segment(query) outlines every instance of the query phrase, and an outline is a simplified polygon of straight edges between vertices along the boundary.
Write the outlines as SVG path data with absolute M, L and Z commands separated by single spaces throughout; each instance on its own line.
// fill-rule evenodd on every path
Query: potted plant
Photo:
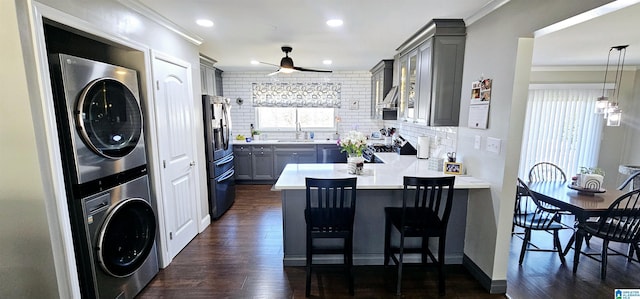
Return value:
M 579 173 L 577 176 L 577 185 L 584 189 L 591 190 L 600 190 L 602 186 L 605 173 L 601 168 L 595 167 L 580 167 Z
M 349 131 L 346 136 L 338 141 L 338 144 L 341 148 L 341 152 L 346 152 L 348 156 L 347 163 L 348 173 L 353 174 L 361 174 L 364 164 L 364 158 L 362 157 L 362 153 L 366 146 L 366 138 L 364 134 L 360 132 L 354 131 Z
M 256 140 L 260 140 L 260 136 L 261 132 L 257 130 L 252 130 L 251 133 L 253 139 Z

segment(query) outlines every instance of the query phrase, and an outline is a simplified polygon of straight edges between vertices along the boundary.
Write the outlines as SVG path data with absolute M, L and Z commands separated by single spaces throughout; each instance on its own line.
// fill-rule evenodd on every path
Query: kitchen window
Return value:
M 305 130 L 326 131 L 335 131 L 335 108 L 313 108 L 291 107 L 255 107 L 258 129 L 264 131 L 296 131 L 296 123 L 300 123 L 301 128 Z

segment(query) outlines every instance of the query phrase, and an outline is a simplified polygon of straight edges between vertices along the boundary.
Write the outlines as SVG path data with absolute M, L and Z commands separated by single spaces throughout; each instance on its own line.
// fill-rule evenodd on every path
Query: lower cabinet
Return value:
M 278 179 L 281 173 L 284 169 L 287 164 L 292 163 L 300 164 L 303 163 L 317 163 L 317 157 L 316 149 L 315 145 L 310 146 L 296 145 L 278 145 L 274 147 L 275 179 Z
M 271 180 L 275 179 L 274 174 L 274 163 L 273 146 L 259 146 L 255 145 L 257 146 L 252 146 L 252 162 L 253 180 Z
M 273 147 L 268 145 L 234 145 L 234 155 L 235 177 L 237 181 L 267 181 L 274 180 L 274 170 Z
M 340 152 L 340 148 L 334 144 L 283 144 L 273 145 L 253 144 L 249 145 L 244 144 L 233 146 L 235 171 L 235 178 L 238 183 L 263 184 L 269 184 L 273 183 L 277 180 L 287 164 L 292 163 L 300 164 L 305 163 L 337 163 L 346 162 L 346 154 Z

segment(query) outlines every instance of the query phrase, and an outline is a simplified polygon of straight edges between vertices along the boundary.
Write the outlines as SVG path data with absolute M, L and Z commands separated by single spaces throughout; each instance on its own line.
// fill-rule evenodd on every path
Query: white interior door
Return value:
M 194 106 L 190 81 L 191 65 L 162 56 L 155 55 L 153 59 L 153 72 L 156 101 L 159 154 L 162 160 L 161 172 L 162 188 L 162 206 L 165 218 L 165 238 L 169 255 L 172 260 L 198 233 L 198 186 L 195 162 L 195 133 Z

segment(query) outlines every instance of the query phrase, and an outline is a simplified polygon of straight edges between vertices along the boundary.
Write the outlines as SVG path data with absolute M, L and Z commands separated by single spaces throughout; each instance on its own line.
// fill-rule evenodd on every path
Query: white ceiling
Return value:
M 640 4 L 634 4 L 564 29 L 536 38 L 534 44 L 534 51 L 533 64 L 539 66 L 545 65 L 549 66 L 562 65 L 606 65 L 607 55 L 611 46 L 628 45 L 626 56 L 625 65 L 631 65 L 640 66 L 640 35 L 637 30 L 640 26 Z M 613 63 L 617 57 L 617 51 L 613 51 L 611 57 Z
M 507 0 L 404 0 L 400 1 L 378 0 L 276 0 L 263 1 L 250 0 L 137 0 L 179 26 L 203 39 L 200 52 L 218 61 L 217 67 L 226 71 L 275 71 L 277 67 L 265 65 L 251 65 L 249 61 L 254 60 L 277 64 L 284 55 L 279 48 L 284 45 L 293 46 L 291 56 L 298 67 L 340 70 L 368 70 L 381 60 L 393 58 L 396 48 L 433 18 L 461 18 L 468 22 L 509 1 Z M 640 65 L 640 35 L 633 31 L 639 27 L 640 3 L 633 6 L 535 39 L 533 65 L 605 65 L 609 47 L 628 43 L 627 64 Z M 330 28 L 324 23 L 331 18 L 344 19 L 344 25 L 340 28 Z M 195 20 L 201 18 L 211 19 L 215 24 L 212 28 L 204 28 L 195 24 Z M 321 63 L 325 59 L 332 59 L 334 65 L 326 66 Z

